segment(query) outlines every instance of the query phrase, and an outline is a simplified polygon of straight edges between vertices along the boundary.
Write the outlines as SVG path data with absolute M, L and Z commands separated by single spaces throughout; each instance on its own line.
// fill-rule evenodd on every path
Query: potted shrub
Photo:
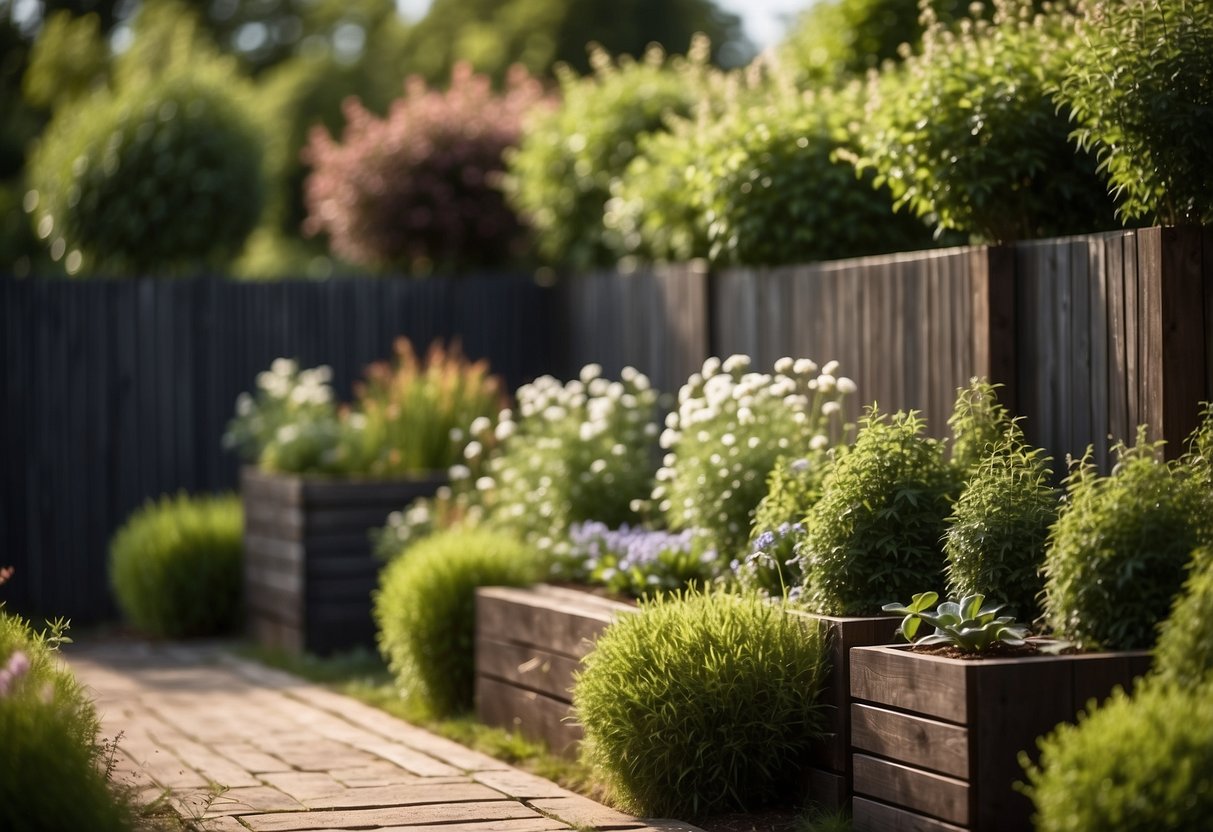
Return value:
M 477 418 L 490 418 L 501 405 L 499 383 L 483 362 L 469 362 L 457 351 L 434 346 L 422 361 L 404 338 L 397 341 L 395 362 L 369 366 L 353 407 L 336 407 L 326 366 L 300 371 L 294 362 L 281 358 L 259 376 L 257 397 L 242 395 L 224 441 L 254 464 L 242 469 L 241 486 L 245 512 L 245 594 L 248 629 L 259 642 L 292 650 L 322 653 L 375 644 L 370 599 L 381 564 L 372 554 L 368 530 L 381 526 L 391 511 L 421 496 L 434 494 L 446 481 L 446 471 L 460 451 L 454 437 Z

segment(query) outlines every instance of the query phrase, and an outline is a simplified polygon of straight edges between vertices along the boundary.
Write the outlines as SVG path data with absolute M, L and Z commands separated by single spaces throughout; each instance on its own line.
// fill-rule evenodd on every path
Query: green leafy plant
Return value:
M 562 580 L 603 587 L 615 594 L 639 598 L 691 588 L 705 588 L 718 574 L 716 552 L 700 552 L 690 530 L 679 533 L 624 526 L 614 530 L 596 520 L 573 524 L 569 531 L 569 552 L 556 558 L 552 571 L 553 576 Z
M 1213 550 L 1206 548 L 1195 551 L 1190 560 L 1190 570 L 1182 591 L 1176 600 L 1169 616 L 1161 626 L 1154 654 L 1153 673 L 1162 681 L 1192 689 L 1213 679 Z
M 697 40 L 687 58 L 667 58 L 659 48 L 651 48 L 640 61 L 623 56 L 615 63 L 601 49 L 591 52 L 592 74 L 580 78 L 567 68 L 557 72 L 563 101 L 556 110 L 536 112 L 525 126 L 519 147 L 507 155 L 509 175 L 505 182 L 509 201 L 533 226 L 541 255 L 556 264 L 582 268 L 614 262 L 614 256 L 604 241 L 603 207 L 611 195 L 612 180 L 621 175 L 636 153 L 641 136 L 661 130 L 668 114 L 688 115 L 696 95 L 697 78 L 705 74 L 708 55 L 707 41 Z
M 620 805 L 641 815 L 691 817 L 731 808 L 753 809 L 785 795 L 819 726 L 816 700 L 822 681 L 823 634 L 814 625 L 754 596 L 688 593 L 642 603 L 639 614 L 620 617 L 599 637 L 574 685 L 574 708 L 585 730 L 584 756 L 607 781 Z
M 506 202 L 498 184 L 504 168 L 503 153 L 518 142 L 523 118 L 542 98 L 542 86 L 519 67 L 510 75 L 503 93 L 494 93 L 489 79 L 463 64 L 456 66 L 446 91 L 431 91 L 419 77 L 412 77 L 384 120 L 377 117 L 353 99 L 345 104 L 346 126 L 339 143 L 322 128 L 313 129 L 303 158 L 314 168 L 305 185 L 308 215 L 303 228 L 310 234 L 327 233 L 334 252 L 352 262 L 375 267 L 401 267 L 423 274 L 438 269 L 462 270 L 517 261 L 526 251 L 525 227 Z
M 986 379 L 974 377 L 967 387 L 959 388 L 948 424 L 952 435 L 951 462 L 966 476 L 974 470 L 1008 434 L 1012 426 L 1012 419 L 1008 411 L 998 400 L 997 389 L 1003 385 L 989 383 Z
M 885 604 L 881 609 L 885 612 L 904 616 L 898 631 L 906 640 L 918 646 L 950 646 L 967 653 L 980 653 L 988 651 L 997 645 L 1022 646 L 1026 644 L 1027 628 L 1016 624 L 1013 616 L 998 616 L 1004 605 L 987 605 L 982 594 L 967 595 L 959 601 L 941 601 L 934 612 L 928 612 L 938 599 L 938 592 L 925 592 L 914 595 L 909 606 L 896 603 Z M 935 628 L 934 632 L 914 641 L 923 622 Z
M 475 589 L 481 586 L 523 586 L 540 579 L 546 565 L 534 551 L 509 535 L 480 529 L 446 531 L 432 536 L 412 546 L 407 555 L 391 562 L 381 575 L 379 588 L 374 595 L 374 615 L 379 631 L 378 644 L 405 696 L 414 699 L 437 716 L 469 711 L 473 700 L 474 660 Z
M 1120 832 L 1177 832 L 1205 827 L 1213 811 L 1213 689 L 1207 685 L 1194 690 L 1154 684 L 1139 684 L 1132 697 L 1119 690 L 1098 708 L 1092 704 L 1076 725 L 1062 724 L 1040 742 L 1040 763 L 1031 766 L 1025 753 L 1020 756 L 1027 770 L 1026 792 L 1035 805 L 1034 827 L 1041 832 L 1097 832 L 1114 829 Z
M 1074 148 L 1069 139 L 1068 111 L 1057 107 L 1045 91 L 1050 79 L 1059 73 L 1066 54 L 1065 35 L 1058 16 L 1031 18 L 1032 6 L 1025 0 L 998 3 L 993 21 L 962 22 L 956 31 L 932 22 L 924 33 L 922 53 L 908 57 L 901 68 L 871 78 L 867 89 L 868 113 L 856 123 L 858 151 L 854 159 L 860 171 L 875 170 L 875 184 L 887 186 L 900 205 L 944 229 L 953 229 L 986 241 L 1002 242 L 1115 228 L 1113 203 L 1097 170 L 1094 155 Z
M 116 94 L 100 93 L 58 112 L 38 142 L 29 163 L 30 194 L 27 199 L 37 233 L 47 244 L 52 255 L 72 275 L 97 272 L 171 274 L 221 267 L 235 256 L 258 221 L 263 198 L 261 136 L 237 97 L 231 94 L 227 76 L 200 69 L 196 74 L 172 73 L 160 81 L 129 85 Z
M 1121 443 L 1114 449 L 1118 461 L 1111 476 L 1099 477 L 1089 454 L 1075 464 L 1066 480 L 1067 499 L 1051 532 L 1044 566 L 1046 620 L 1054 631 L 1082 645 L 1116 649 L 1145 649 L 1155 644 L 1156 628 L 1183 584 L 1185 567 L 1194 548 L 1213 543 L 1213 493 L 1183 467 L 1160 461 L 1161 443 L 1147 443 L 1143 426 L 1132 449 Z
M 1076 128 L 1073 134 L 1079 145 L 1097 155 L 1114 191 L 1119 195 L 1123 216 L 1168 224 L 1207 223 L 1213 220 L 1213 139 L 1208 128 L 1208 113 L 1213 104 L 1213 91 L 1207 81 L 1213 71 L 1213 7 L 1203 0 L 1082 0 L 1077 30 L 1078 45 L 1051 90 L 1072 113 Z
M 126 619 L 147 634 L 173 638 L 214 635 L 233 631 L 239 627 L 242 599 L 243 512 L 238 496 L 190 496 L 183 493 L 147 504 L 132 514 L 110 541 L 110 576 L 116 599 Z
M 1200 412 L 1200 422 L 1186 442 L 1186 451 L 1182 458 L 1183 463 L 1191 470 L 1192 475 L 1209 487 L 1213 489 L 1213 401 L 1202 405 Z
M 693 528 L 703 537 L 704 547 L 714 549 L 726 563 L 746 550 L 755 509 L 767 492 L 766 479 L 780 457 L 792 455 L 820 459 L 831 445 L 843 441 L 842 405 L 845 398 L 856 390 L 851 379 L 837 376 L 838 364 L 832 361 L 821 367 L 809 359 L 780 358 L 770 373 L 753 372 L 748 356 L 733 355 L 723 361 L 711 356 L 680 390 L 678 410 L 667 417 L 667 428 L 661 435 L 661 446 L 667 451 L 652 498 L 673 529 Z
M 237 398 L 234 417 L 230 420 L 222 443 L 248 462 L 259 462 L 270 446 L 292 444 L 295 439 L 314 437 L 324 438 L 300 443 L 290 455 L 286 470 L 303 470 L 322 466 L 321 454 L 334 443 L 338 428 L 335 398 L 331 385 L 332 369 L 325 365 L 301 371 L 294 359 L 278 358 L 273 361 L 269 369 L 257 374 L 255 394 L 241 393 Z M 283 455 L 281 450 L 270 454 L 266 467 Z
M 758 592 L 770 597 L 797 601 L 802 593 L 804 579 L 801 562 L 797 554 L 797 548 L 805 538 L 806 530 L 804 523 L 784 523 L 776 527 L 768 528 L 752 539 L 749 552 L 742 560 L 734 560 L 729 564 L 734 577 L 742 588 Z
M 1039 598 L 1044 587 L 1041 572 L 1050 529 L 1057 517 L 1060 502 L 1052 486 L 1052 471 L 1043 450 L 1026 446 L 1019 426 L 1011 423 L 997 444 L 987 446 L 987 453 L 974 467 L 949 516 L 944 545 L 949 592 L 958 597 L 979 593 L 1003 600 L 1020 619 L 1033 620 L 1039 613 Z
M 913 412 L 900 412 L 889 417 L 873 406 L 862 420 L 854 446 L 834 466 L 825 483 L 823 495 L 807 515 L 808 534 L 799 550 L 805 580 L 804 603 L 815 612 L 831 615 L 877 615 L 883 605 L 924 585 L 941 580 L 945 561 L 940 542 L 958 485 L 953 471 L 943 459 L 943 443 L 921 436 L 925 423 Z

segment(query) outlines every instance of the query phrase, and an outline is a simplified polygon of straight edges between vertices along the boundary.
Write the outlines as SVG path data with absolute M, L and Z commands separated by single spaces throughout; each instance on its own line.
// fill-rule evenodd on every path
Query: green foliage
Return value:
M 1006 436 L 990 449 L 973 470 L 949 517 L 944 544 L 949 592 L 958 597 L 980 593 L 1003 601 L 1020 619 L 1032 621 L 1038 614 L 1043 582 L 1039 572 L 1044 560 L 1049 531 L 1057 516 L 1059 503 L 1051 483 L 1050 459 L 1039 449 L 1027 446 L 1018 425 L 1008 425 Z
M 242 600 L 243 511 L 236 495 L 191 497 L 184 493 L 150 502 L 132 514 L 110 542 L 110 579 L 119 605 L 128 621 L 150 635 L 172 638 L 208 636 L 231 632 L 239 628 Z
M 1208 402 L 1202 405 L 1200 412 L 1200 422 L 1185 444 L 1185 453 L 1182 458 L 1183 463 L 1190 468 L 1191 474 L 1208 487 L 1213 488 L 1213 402 Z
M 260 138 L 253 124 L 216 75 L 201 71 L 194 75 L 175 74 L 161 81 L 128 87 L 117 95 L 99 94 L 69 108 L 59 110 L 36 147 L 30 163 L 33 220 L 39 236 L 46 240 L 53 258 L 64 262 L 69 275 L 100 271 L 116 274 L 193 272 L 222 265 L 237 253 L 258 219 L 262 199 Z
M 36 832 L 58 832 L 71 829 L 123 832 L 134 828 L 132 807 L 108 784 L 101 758 L 106 749 L 97 743 L 98 724 L 95 711 L 83 688 L 55 657 L 56 644 L 65 640 L 61 625 L 36 634 L 23 619 L 0 611 L 0 749 L 0 828 Z
M 945 229 L 955 229 L 985 241 L 1002 242 L 1115 228 L 1112 202 L 1091 154 L 1076 150 L 1068 140 L 1068 111 L 1056 107 L 1046 94 L 1047 81 L 1059 72 L 1067 51 L 1055 17 L 1028 20 L 1031 7 L 1025 0 L 1006 0 L 991 23 L 980 21 L 953 32 L 935 24 L 926 31 L 922 54 L 907 58 L 901 69 L 873 77 L 868 84 L 869 111 L 857 124 L 857 169 L 876 171 L 875 184 L 887 186 L 901 206 Z
M 540 578 L 544 565 L 533 550 L 508 535 L 481 530 L 460 530 L 441 533 L 423 540 L 385 568 L 374 596 L 374 616 L 379 630 L 378 643 L 405 696 L 419 701 L 437 716 L 470 710 L 473 701 L 475 590 L 481 586 L 523 586 Z
M 732 560 L 730 567 L 739 585 L 744 589 L 756 591 L 769 597 L 798 601 L 803 591 L 804 574 L 797 550 L 805 537 L 806 528 L 803 522 L 789 523 L 785 522 L 777 526 L 768 526 L 751 541 L 750 550 L 744 560 Z
M 941 580 L 945 561 L 940 542 L 958 485 L 952 471 L 943 459 L 943 444 L 923 437 L 924 422 L 913 412 L 886 416 L 873 406 L 862 421 L 854 446 L 834 466 L 825 483 L 823 495 L 807 516 L 808 535 L 799 552 L 805 576 L 804 602 L 815 612 L 832 615 L 877 615 L 884 604 Z
M 552 574 L 561 580 L 605 588 L 612 594 L 640 598 L 692 588 L 706 588 L 718 574 L 715 552 L 700 552 L 690 530 L 679 533 L 624 526 L 614 530 L 596 520 L 571 525 L 569 552 L 558 556 L 553 563 Z
M 986 379 L 974 377 L 966 388 L 958 388 L 953 410 L 948 423 L 952 435 L 951 462 L 964 474 L 971 474 L 990 453 L 994 446 L 1002 442 L 1011 430 L 1012 420 L 1010 414 L 997 398 L 997 389 L 1003 385 L 989 383 Z
M 301 371 L 294 360 L 279 357 L 272 363 L 270 369 L 257 374 L 255 396 L 244 392 L 237 398 L 234 418 L 230 420 L 223 438 L 224 447 L 235 450 L 246 462 L 255 462 L 268 470 L 303 471 L 336 469 L 337 463 L 335 447 L 339 433 L 334 396 L 331 386 L 331 369 L 325 365 Z
M 646 134 L 661 131 L 668 115 L 688 115 L 707 69 L 707 44 L 700 40 L 687 58 L 667 58 L 659 48 L 649 49 L 640 61 L 622 57 L 615 63 L 601 49 L 592 52 L 594 72 L 581 78 L 566 68 L 558 73 L 562 100 L 556 109 L 536 112 L 525 126 L 520 146 L 507 156 L 509 175 L 505 181 L 507 195 L 514 208 L 524 215 L 535 231 L 540 254 L 553 263 L 578 268 L 614 263 L 614 254 L 606 245 L 603 217 L 613 180 L 620 176 L 637 153 L 639 140 Z
M 1204 0 L 1083 0 L 1078 28 L 1079 44 L 1058 83 L 1051 86 L 1059 101 L 1072 110 L 1077 127 L 1073 135 L 1082 147 L 1094 152 L 1120 200 L 1124 217 L 1168 224 L 1213 222 L 1213 133 L 1209 128 L 1209 112 L 1213 105 L 1213 90 L 1208 81 L 1213 72 L 1213 6 Z
M 574 685 L 574 708 L 585 730 L 584 756 L 610 784 L 615 798 L 627 809 L 646 816 L 692 817 L 731 808 L 752 809 L 785 796 L 819 727 L 816 700 L 822 681 L 823 634 L 806 621 L 755 596 L 689 593 L 681 597 L 669 596 L 642 604 L 639 614 L 620 617 L 599 637 Z
M 652 498 L 672 529 L 695 528 L 706 548 L 713 549 L 726 563 L 746 550 L 755 509 L 767 493 L 766 479 L 780 458 L 795 454 L 820 459 L 831 445 L 842 441 L 845 428 L 841 423 L 842 401 L 856 390 L 853 380 L 836 376 L 838 365 L 834 360 L 821 367 L 809 359 L 780 358 L 770 373 L 753 372 L 748 356 L 733 355 L 723 361 L 711 356 L 699 372 L 692 375 L 679 393 L 679 408 L 667 417 L 667 430 L 661 434 L 661 446 L 667 451 Z
M 1036 806 L 1035 827 L 1040 832 L 1175 832 L 1205 828 L 1213 812 L 1213 689 L 1207 685 L 1191 691 L 1169 686 L 1143 683 L 1131 698 L 1119 689 L 1108 701 L 1080 718 L 1078 725 L 1062 724 L 1040 742 L 1041 754 L 1038 766 L 1027 765 L 1026 755 L 1020 755 L 1027 768 L 1027 793 Z
M 1004 605 L 985 605 L 985 596 L 980 593 L 966 596 L 959 601 L 940 602 L 934 613 L 928 611 L 940 597 L 935 592 L 915 593 L 909 606 L 896 603 L 885 604 L 882 608 L 883 612 L 904 615 L 898 632 L 908 641 L 920 646 L 948 645 L 967 653 L 984 653 L 997 645 L 1024 646 L 1028 628 L 1015 624 L 1013 616 L 998 616 Z M 923 622 L 935 628 L 934 632 L 915 641 L 918 630 Z
M 798 458 L 780 457 L 768 475 L 766 493 L 755 510 L 751 536 L 755 538 L 764 532 L 780 528 L 785 525 L 802 522 L 823 493 L 824 483 L 836 458 L 847 450 L 847 445 L 841 445 L 829 451 L 819 450 Z
M 1165 616 L 1183 583 L 1185 567 L 1194 548 L 1213 543 L 1213 493 L 1182 467 L 1161 462 L 1161 444 L 1146 442 L 1143 427 L 1133 448 L 1118 445 L 1115 450 L 1118 461 L 1111 476 L 1099 477 L 1089 455 L 1075 465 L 1066 480 L 1067 499 L 1051 532 L 1044 568 L 1046 587 L 1045 611 L 1048 624 L 1059 634 L 1082 645 L 1116 649 L 1145 649 L 1154 645 L 1157 625 Z
M 44 110 L 52 110 L 78 100 L 106 82 L 109 65 L 108 49 L 100 31 L 100 19 L 95 13 L 77 17 L 68 12 L 60 10 L 48 16 L 31 49 L 28 68 L 22 80 L 25 98 L 32 105 Z
M 487 77 L 474 75 L 467 64 L 456 65 L 446 91 L 429 90 L 417 76 L 407 82 L 405 95 L 393 103 L 386 119 L 377 118 L 354 99 L 345 103 L 346 126 L 339 142 L 322 129 L 313 129 L 303 158 L 314 168 L 305 185 L 308 215 L 303 228 L 309 234 L 327 233 L 334 252 L 350 261 L 371 267 L 402 267 L 417 272 L 505 265 L 524 256 L 526 243 L 523 226 L 499 188 L 504 152 L 518 142 L 524 116 L 542 100 L 540 84 L 520 69 L 510 74 L 504 93 L 494 93 Z
M 1190 560 L 1190 570 L 1182 592 L 1177 598 L 1168 618 L 1162 625 L 1155 650 L 1154 672 L 1162 681 L 1193 689 L 1200 684 L 1213 681 L 1213 550 L 1205 548 L 1195 551 Z

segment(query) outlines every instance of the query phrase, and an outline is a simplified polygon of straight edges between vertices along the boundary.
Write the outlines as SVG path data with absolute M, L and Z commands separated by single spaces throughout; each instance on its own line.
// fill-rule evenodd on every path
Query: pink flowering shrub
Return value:
M 327 233 L 334 254 L 370 267 L 403 267 L 416 272 L 503 264 L 522 256 L 526 247 L 526 229 L 507 205 L 498 183 L 503 168 L 502 151 L 518 143 L 523 116 L 544 97 L 540 84 L 519 67 L 510 72 L 504 93 L 493 92 L 488 77 L 473 73 L 468 64 L 456 66 L 448 91 L 429 90 L 419 76 L 408 79 L 405 95 L 394 102 L 387 117 L 380 119 L 352 98 L 343 105 L 347 123 L 339 142 L 322 127 L 314 127 L 302 157 L 313 169 L 304 186 L 308 212 L 303 229 L 309 234 Z

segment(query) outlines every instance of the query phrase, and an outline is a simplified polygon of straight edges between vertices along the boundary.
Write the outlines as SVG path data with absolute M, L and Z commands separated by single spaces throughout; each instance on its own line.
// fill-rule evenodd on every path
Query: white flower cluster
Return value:
M 327 365 L 301 370 L 295 360 L 279 357 L 273 361 L 270 369 L 256 375 L 256 396 L 241 392 L 236 401 L 236 414 L 229 424 L 224 440 L 224 445 L 237 449 L 248 461 L 256 461 L 266 467 L 309 464 L 332 445 L 338 430 L 335 399 L 331 385 L 332 371 Z M 282 470 L 295 470 L 284 466 Z
M 808 359 L 780 358 L 770 374 L 752 371 L 750 357 L 735 354 L 723 360 L 710 357 L 679 391 L 679 408 L 668 416 L 659 443 L 666 452 L 652 497 L 673 528 L 697 528 L 723 557 L 734 557 L 745 549 L 754 509 L 765 494 L 766 478 L 780 455 L 824 452 L 842 433 L 842 400 L 856 390 L 853 380 L 839 375 L 836 360 L 820 366 Z
M 324 365 L 300 371 L 295 360 L 279 357 L 272 362 L 270 370 L 259 373 L 256 378 L 257 388 L 268 398 L 299 406 L 328 404 L 334 400 L 331 386 L 332 372 L 330 366 Z M 237 400 L 238 413 L 242 407 L 246 410 L 253 405 L 249 395 L 243 392 Z

